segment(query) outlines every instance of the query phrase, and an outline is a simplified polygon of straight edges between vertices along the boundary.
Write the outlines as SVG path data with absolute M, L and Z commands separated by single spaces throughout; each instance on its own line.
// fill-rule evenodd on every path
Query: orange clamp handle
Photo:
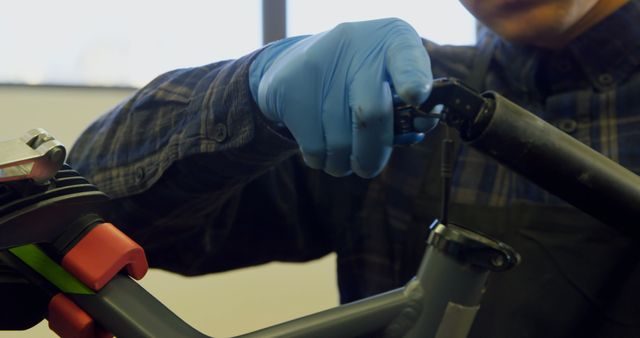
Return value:
M 65 269 L 94 291 L 98 291 L 105 285 L 121 270 L 125 268 L 130 276 L 139 280 L 145 275 L 148 269 L 148 263 L 143 248 L 110 223 L 101 223 L 88 232 L 63 258 L 61 264 Z
M 114 335 L 98 326 L 90 316 L 62 293 L 59 293 L 50 300 L 48 308 L 48 314 L 47 318 L 49 323 L 49 328 L 63 338 L 112 338 Z

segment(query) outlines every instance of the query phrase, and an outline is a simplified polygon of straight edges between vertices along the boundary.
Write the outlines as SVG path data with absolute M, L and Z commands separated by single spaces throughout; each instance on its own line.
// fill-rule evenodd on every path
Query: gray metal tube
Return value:
M 534 182 L 543 188 L 604 222 L 617 227 L 628 234 L 640 238 L 640 177 L 584 144 L 495 92 L 487 92 L 482 95 L 493 100 L 496 105 L 491 116 L 481 119 L 479 132 L 476 136 L 466 140 L 475 148 L 493 157 L 500 162 Z
M 406 334 L 406 338 L 425 338 L 429 337 L 444 338 L 466 338 L 479 307 L 486 281 L 489 274 L 489 270 L 477 267 L 461 262 L 447 254 L 429 245 L 416 279 L 420 284 L 421 290 L 424 294 L 422 298 L 422 310 L 418 319 L 412 329 Z
M 291 338 L 296 337 L 304 338 L 311 337 L 354 337 L 381 329 L 387 325 L 405 306 L 408 300 L 403 289 L 397 289 L 392 291 L 310 315 L 240 336 L 244 338 L 267 337 Z
M 439 224 L 431 232 L 428 242 L 428 246 L 417 275 L 412 298 L 421 300 L 421 310 L 416 321 L 404 337 L 413 338 L 464 338 L 468 335 L 480 305 L 490 271 L 506 271 L 519 263 L 521 256 L 506 244 L 460 226 L 451 224 L 447 225 Z
M 208 337 L 190 326 L 129 277 L 117 274 L 108 284 L 95 294 L 86 295 L 78 294 L 65 294 L 70 298 L 104 327 L 109 329 L 116 337 L 127 338 L 173 338 L 177 337 L 192 338 L 204 338 Z

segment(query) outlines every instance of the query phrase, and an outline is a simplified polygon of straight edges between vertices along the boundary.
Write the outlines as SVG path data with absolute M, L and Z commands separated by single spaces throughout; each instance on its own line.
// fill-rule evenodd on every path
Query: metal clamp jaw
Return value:
M 429 238 L 428 243 L 438 250 L 462 262 L 483 268 L 492 271 L 505 271 L 519 264 L 521 258 L 519 254 L 507 244 L 484 235 L 477 232 L 466 229 L 458 225 L 450 224 L 446 226 L 438 224 L 432 232 Z
M 394 131 L 395 135 L 420 132 L 414 128 L 413 120 L 417 117 L 439 118 L 448 125 L 459 130 L 464 139 L 472 138 L 474 134 L 481 130 L 491 113 L 495 104 L 493 100 L 477 92 L 456 78 L 438 78 L 433 81 L 431 93 L 426 101 L 418 106 L 407 105 L 397 98 L 394 102 Z M 442 104 L 442 110 L 439 114 L 434 112 L 434 108 Z
M 16 181 L 24 179 L 30 179 L 39 184 L 45 183 L 59 171 L 63 164 L 66 156 L 66 150 L 64 146 L 46 131 L 40 128 L 36 128 L 29 131 L 19 138 L 0 142 L 0 182 Z

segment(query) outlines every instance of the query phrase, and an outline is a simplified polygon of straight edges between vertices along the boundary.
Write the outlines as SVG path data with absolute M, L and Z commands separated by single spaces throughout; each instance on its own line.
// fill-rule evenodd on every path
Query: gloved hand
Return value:
M 278 41 L 269 46 L 257 56 L 250 68 L 250 84 L 252 95 L 266 118 L 287 127 L 299 145 L 306 164 L 313 168 L 321 169 L 334 176 L 344 176 L 353 172 L 362 177 L 373 177 L 381 171 L 389 159 L 394 141 L 392 87 L 402 100 L 411 104 L 420 104 L 429 96 L 432 80 L 429 58 L 418 35 L 410 25 L 398 19 L 382 19 L 371 21 L 341 24 L 329 31 L 315 35 L 290 38 Z M 437 121 L 433 119 L 419 124 L 425 131 L 434 127 Z

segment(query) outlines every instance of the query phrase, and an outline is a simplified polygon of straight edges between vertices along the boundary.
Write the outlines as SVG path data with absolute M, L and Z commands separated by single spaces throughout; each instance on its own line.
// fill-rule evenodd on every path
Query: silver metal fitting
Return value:
M 66 157 L 66 150 L 64 146 L 46 131 L 40 128 L 36 128 L 28 131 L 20 138 L 0 142 L 0 182 L 16 181 L 24 179 L 30 179 L 39 184 L 43 184 L 56 174 L 62 166 Z

